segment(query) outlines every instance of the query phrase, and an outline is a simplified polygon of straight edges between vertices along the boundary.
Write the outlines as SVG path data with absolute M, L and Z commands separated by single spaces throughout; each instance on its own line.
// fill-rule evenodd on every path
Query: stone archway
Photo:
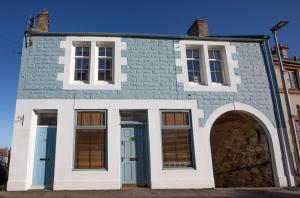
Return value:
M 212 125 L 210 139 L 212 155 L 213 168 L 215 183 L 215 187 L 266 187 L 275 186 L 272 168 L 272 161 L 269 146 L 268 138 L 264 127 L 258 121 L 248 114 L 238 111 L 230 111 L 221 115 Z

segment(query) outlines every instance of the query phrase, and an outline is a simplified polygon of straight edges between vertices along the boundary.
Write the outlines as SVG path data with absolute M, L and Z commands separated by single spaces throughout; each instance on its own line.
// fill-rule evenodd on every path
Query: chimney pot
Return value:
M 280 44 L 279 45 L 279 49 L 280 53 L 283 58 L 288 58 L 288 49 L 289 49 L 286 45 Z M 276 46 L 275 46 L 271 49 L 272 53 L 272 54 L 276 54 Z
M 192 36 L 196 36 L 203 37 L 208 36 L 208 28 L 207 21 L 203 19 L 196 19 L 190 27 L 187 32 L 187 35 Z

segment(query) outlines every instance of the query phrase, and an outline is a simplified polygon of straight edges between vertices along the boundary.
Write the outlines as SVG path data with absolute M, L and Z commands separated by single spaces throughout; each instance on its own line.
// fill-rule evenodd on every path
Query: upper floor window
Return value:
M 162 140 L 163 146 L 162 144 L 163 150 L 163 167 L 167 168 L 180 167 L 192 167 L 193 165 L 192 161 L 191 132 L 192 126 L 191 128 L 190 120 L 189 111 L 162 111 Z
M 222 61 L 221 54 L 220 50 L 210 50 L 208 51 L 209 57 L 209 62 L 210 66 L 211 78 L 212 82 L 215 83 L 224 84 L 224 70 L 222 65 Z
M 292 70 L 288 70 L 285 72 L 287 83 L 288 88 L 293 89 L 299 89 L 299 87 L 297 75 L 297 71 Z
M 186 50 L 187 65 L 188 69 L 188 74 L 189 82 L 193 82 L 202 84 L 203 83 L 203 79 L 202 72 L 203 74 L 201 63 L 200 54 L 200 50 L 198 49 L 193 49 L 191 48 Z
M 99 47 L 98 60 L 98 80 L 101 81 L 105 81 L 112 82 L 113 80 L 113 47 L 111 46 L 101 46 Z
M 75 69 L 74 80 L 87 82 L 89 81 L 89 77 L 90 59 L 90 47 L 85 47 L 79 46 L 81 47 L 75 47 Z

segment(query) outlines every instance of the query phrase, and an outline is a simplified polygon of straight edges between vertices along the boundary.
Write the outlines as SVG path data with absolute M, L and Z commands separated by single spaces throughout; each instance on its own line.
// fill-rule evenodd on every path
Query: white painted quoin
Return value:
M 279 126 L 276 121 L 273 106 L 273 102 L 261 45 L 265 40 L 248 40 L 249 43 L 236 41 L 233 43 L 224 37 L 222 42 L 212 36 L 210 41 L 185 38 L 175 38 L 125 35 L 124 37 L 113 35 L 67 35 L 63 36 L 49 33 L 31 35 L 33 45 L 23 49 L 18 96 L 16 102 L 16 107 L 9 177 L 7 188 L 10 191 L 18 191 L 43 188 L 43 185 L 37 186 L 33 185 L 36 142 L 38 112 L 55 111 L 57 116 L 55 157 L 53 186 L 53 190 L 95 190 L 122 189 L 121 156 L 121 121 L 120 112 L 126 110 L 144 110 L 147 114 L 147 121 L 145 125 L 147 132 L 147 145 L 148 181 L 147 186 L 153 189 L 184 189 L 215 188 L 215 183 L 211 155 L 210 134 L 213 123 L 223 114 L 230 111 L 238 111 L 246 113 L 257 120 L 264 128 L 268 137 L 275 186 L 280 187 L 287 187 L 286 166 L 282 159 L 284 155 L 280 146 Z M 77 110 L 104 110 L 106 114 L 106 167 L 102 169 L 74 169 L 74 162 L 76 114 Z M 161 111 L 168 110 L 189 111 L 191 128 L 191 143 L 193 158 L 193 167 L 177 168 L 164 168 L 163 164 Z M 98 45 L 108 43 L 114 46 L 113 69 L 113 83 L 97 81 L 97 64 Z M 75 47 L 81 43 L 87 43 L 90 47 L 90 59 L 89 82 L 74 82 L 74 59 Z M 206 83 L 201 85 L 194 82 L 189 82 L 185 50 L 189 45 L 201 49 L 202 64 Z M 222 85 L 213 83 L 210 76 L 210 70 L 207 49 L 220 49 L 226 82 Z

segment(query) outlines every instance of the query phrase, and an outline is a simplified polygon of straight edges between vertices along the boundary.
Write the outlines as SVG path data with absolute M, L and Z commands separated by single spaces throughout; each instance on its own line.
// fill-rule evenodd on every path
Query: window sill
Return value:
M 288 93 L 291 94 L 300 94 L 300 89 L 288 89 Z M 279 92 L 281 93 L 285 93 L 284 92 L 283 88 L 279 88 Z
M 167 167 L 169 168 L 166 167 L 161 169 L 164 170 L 196 170 L 196 168 L 192 167 Z
M 99 172 L 108 171 L 106 168 L 92 169 L 74 169 L 73 167 L 72 171 L 77 171 L 75 172 L 80 171 L 95 171 Z
M 64 89 L 73 90 L 121 90 L 121 84 L 112 83 L 101 81 L 96 82 L 93 84 L 86 83 L 82 82 L 77 82 L 73 81 L 68 84 L 64 85 Z
M 215 83 L 211 83 L 210 85 L 201 84 L 192 82 L 188 82 L 187 84 L 184 84 L 184 87 L 185 91 L 236 91 L 236 87 L 235 86 L 231 86 L 224 84 Z

